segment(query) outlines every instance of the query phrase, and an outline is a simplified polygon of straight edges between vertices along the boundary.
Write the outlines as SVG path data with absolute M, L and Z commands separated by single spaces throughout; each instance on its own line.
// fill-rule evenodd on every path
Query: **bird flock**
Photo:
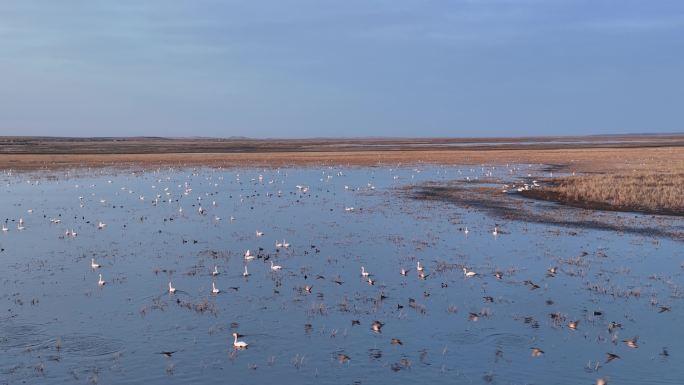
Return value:
M 558 280 L 563 286 L 576 277 L 588 280 L 586 262 L 591 256 L 561 259 L 562 267 L 557 266 L 558 258 L 541 274 L 515 266 L 516 261 L 497 262 L 492 259 L 471 261 L 466 256 L 430 256 L 429 248 L 421 247 L 400 258 L 377 255 L 356 255 L 340 263 L 333 248 L 323 249 L 313 237 L 307 235 L 306 217 L 297 217 L 297 232 L 278 231 L 268 220 L 268 212 L 256 214 L 260 200 L 288 197 L 291 206 L 333 194 L 343 195 L 330 209 L 352 224 L 370 215 L 359 196 L 341 194 L 376 194 L 376 179 L 355 187 L 346 180 L 343 189 L 335 190 L 330 184 L 334 178 L 343 178 L 346 172 L 329 169 L 323 171 L 318 181 L 290 186 L 286 170 L 274 172 L 264 170 L 255 177 L 233 172 L 233 182 L 242 188 L 221 194 L 199 193 L 193 181 L 199 178 L 219 192 L 228 173 L 195 169 L 182 183 L 158 170 L 151 173 L 156 180 L 141 193 L 123 185 L 118 193 L 111 193 L 112 189 L 97 189 L 99 194 L 110 190 L 111 196 L 80 195 L 76 201 L 84 214 L 97 203 L 99 215 L 106 216 L 108 208 L 128 202 L 123 198 L 130 193 L 145 209 L 169 207 L 177 214 L 164 213 L 165 221 L 213 221 L 213 226 L 234 226 L 229 229 L 256 246 L 240 250 L 230 245 L 223 247 L 242 266 L 238 269 L 214 263 L 194 279 L 207 281 L 206 295 L 220 298 L 226 293 L 216 284 L 240 277 L 252 285 L 274 283 L 273 295 L 282 295 L 282 282 L 288 282 L 307 298 L 323 298 L 338 293 L 371 301 L 373 311 L 343 310 L 352 330 L 365 322 L 373 337 L 368 345 L 371 356 L 378 355 L 377 346 L 387 329 L 397 333 L 405 328 L 393 326 L 413 317 L 407 310 L 423 315 L 435 310 L 430 299 L 436 296 L 458 298 L 459 290 L 483 290 L 482 301 L 488 306 L 476 311 L 477 304 L 461 303 L 462 307 L 469 308 L 464 318 L 471 328 L 496 317 L 498 305 L 504 306 L 521 294 L 505 294 L 525 288 L 531 293 L 550 291 Z M 589 360 L 588 368 L 595 374 L 604 366 L 625 358 L 625 353 L 616 354 L 618 342 L 629 349 L 639 349 L 642 342 L 624 319 L 610 318 L 598 307 L 588 312 L 578 312 L 576 308 L 548 311 L 550 330 L 566 329 L 569 334 L 565 338 L 592 338 L 601 343 L 605 340 L 611 348 L 602 362 Z M 80 222 L 61 214 L 49 216 L 45 210 L 44 218 L 52 227 L 62 227 L 60 239 L 76 242 L 82 237 L 105 238 L 116 232 L 126 233 L 127 228 L 119 219 L 105 224 L 106 218 L 87 221 L 96 232 L 91 232 Z M 488 223 L 461 223 L 449 241 L 462 246 L 482 241 L 482 248 L 514 237 L 515 226 L 487 219 Z M 112 258 L 90 255 L 92 279 L 100 290 L 107 291 L 113 284 L 105 279 L 116 263 Z M 250 335 L 259 342 L 252 344 L 238 338 L 251 338 L 234 331 L 225 339 L 227 346 L 238 351 L 266 349 L 268 344 L 258 331 Z M 197 285 L 187 285 L 188 277 L 178 280 L 169 278 L 165 292 L 179 304 Z M 544 347 L 544 339 L 535 339 L 528 342 L 529 359 L 540 359 L 557 353 L 557 349 Z M 421 342 L 406 335 L 391 335 L 383 341 L 396 349 L 416 348 Z M 324 315 L 330 312 L 323 303 L 304 299 L 310 306 L 305 330 L 313 330 L 314 314 Z M 5 219 L 1 229 L 7 239 L 12 236 L 11 222 L 16 222 L 16 230 L 26 233 L 32 231 L 23 216 L 15 220 Z M 390 186 L 413 181 L 423 169 L 400 170 L 402 175 L 391 175 Z M 341 346 L 332 355 L 339 365 L 349 365 L 358 359 Z M 176 248 L 201 243 L 197 234 L 181 233 Z M 483 167 L 478 173 L 471 169 L 467 181 L 494 177 L 493 169 Z M 504 192 L 539 187 L 537 179 L 518 187 L 513 183 L 506 183 Z M 389 365 L 394 372 L 410 368 L 412 364 L 406 356 Z M 659 314 L 672 313 L 672 306 L 659 299 L 651 299 Z M 538 318 L 516 315 L 530 325 L 539 325 Z M 554 300 L 546 299 L 537 305 L 541 308 L 554 307 Z M 634 334 L 631 338 L 620 338 L 620 331 L 630 328 Z M 629 298 L 638 296 L 618 292 L 614 287 L 611 296 Z M 587 286 L 597 295 L 611 288 Z M 393 311 L 381 310 L 386 302 L 395 302 Z M 444 177 L 463 176 L 464 171 L 459 169 Z M 414 294 L 405 299 L 397 295 L 413 289 Z M 658 356 L 669 357 L 671 351 L 663 347 Z M 596 384 L 608 384 L 607 377 L 597 377 Z M 458 314 L 458 305 L 447 308 L 449 314 Z M 600 327 L 607 329 L 607 336 L 593 332 Z M 355 269 L 359 284 L 348 279 Z M 408 241 L 400 241 L 399 250 L 406 250 Z M 338 335 L 338 329 L 328 327 L 330 336 Z M 36 215 L 34 207 L 25 211 L 29 217 Z M 177 351 L 163 350 L 163 354 L 169 358 Z M 195 207 L 188 216 L 182 207 Z M 259 227 L 246 229 L 242 221 Z M 82 192 L 85 188 L 79 182 L 74 188 Z M 496 359 L 503 357 L 503 350 L 497 349 Z M 221 225 L 221 217 L 230 219 L 227 225 Z M 266 219 L 259 221 L 250 216 L 259 215 Z M 233 211 L 235 206 L 241 207 L 240 215 Z M 251 265 L 257 261 L 261 261 L 265 267 Z M 255 271 L 256 281 L 248 281 Z M 490 290 L 504 294 L 490 295 Z M 430 220 L 441 221 L 438 215 Z M 230 286 L 236 293 L 239 287 Z M 318 280 L 329 283 L 314 284 Z M 390 168 L 390 174 L 399 172 Z

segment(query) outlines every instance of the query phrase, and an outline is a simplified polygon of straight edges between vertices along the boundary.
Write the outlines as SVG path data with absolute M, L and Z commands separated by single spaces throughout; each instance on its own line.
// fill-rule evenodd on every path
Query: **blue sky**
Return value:
M 348 0 L 194 1 L 94 0 L 0 0 L 0 135 L 110 136 L 117 135 L 295 137 L 386 136 L 515 136 L 684 131 L 684 0 Z

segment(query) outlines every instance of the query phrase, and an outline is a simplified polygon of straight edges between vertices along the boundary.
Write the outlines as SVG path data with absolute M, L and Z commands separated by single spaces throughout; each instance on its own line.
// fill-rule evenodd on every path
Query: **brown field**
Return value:
M 246 165 L 267 166 L 333 164 L 346 165 L 409 164 L 424 163 L 447 164 L 472 164 L 543 163 L 560 169 L 581 172 L 603 172 L 638 169 L 644 170 L 664 169 L 676 163 L 680 167 L 684 167 L 684 135 L 655 135 L 651 136 L 568 137 L 468 139 L 365 139 L 325 140 L 321 139 L 293 140 L 205 139 L 125 138 L 60 138 L 0 137 L 0 169 L 57 169 L 67 167 L 128 167 L 133 164 L 140 166 L 242 166 Z
M 545 187 L 526 193 L 527 197 L 556 201 L 580 207 L 683 215 L 684 206 L 678 198 L 684 187 L 684 135 L 637 135 L 633 136 L 610 136 L 474 139 L 317 139 L 295 140 L 125 138 L 60 138 L 0 137 L 0 169 L 27 170 L 53 170 L 84 167 L 174 167 L 203 166 L 218 167 L 251 166 L 270 167 L 320 165 L 364 166 L 432 163 L 437 164 L 544 164 L 549 171 L 574 172 L 582 175 L 564 178 L 548 178 L 549 174 L 537 177 L 547 177 Z

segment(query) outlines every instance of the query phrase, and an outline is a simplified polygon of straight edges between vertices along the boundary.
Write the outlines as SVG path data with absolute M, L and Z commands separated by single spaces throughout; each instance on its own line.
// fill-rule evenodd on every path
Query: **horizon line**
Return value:
M 509 139 L 516 140 L 529 139 L 533 138 L 538 139 L 559 139 L 615 137 L 637 137 L 680 136 L 684 135 L 684 131 L 679 131 L 675 132 L 612 133 L 598 134 L 570 135 L 533 135 L 511 136 L 348 136 L 288 137 L 269 137 L 227 136 L 223 137 L 219 136 L 167 136 L 149 135 L 127 136 L 70 136 L 48 135 L 0 135 L 0 140 L 17 139 L 30 139 L 65 140 L 73 139 L 84 140 L 90 139 L 95 140 L 135 140 L 145 139 L 168 140 L 239 140 L 262 141 L 286 141 L 309 140 L 465 140 L 469 141 L 481 139 L 492 140 Z

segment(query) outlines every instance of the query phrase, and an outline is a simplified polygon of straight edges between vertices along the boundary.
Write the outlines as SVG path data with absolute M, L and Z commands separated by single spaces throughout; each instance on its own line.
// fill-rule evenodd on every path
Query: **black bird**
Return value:
M 613 321 L 609 323 L 608 327 L 608 331 L 611 332 L 615 329 L 621 328 L 622 326 L 621 324 Z
M 607 355 L 606 363 L 608 363 L 616 359 L 620 359 L 621 357 L 616 354 L 615 354 L 608 352 Z

